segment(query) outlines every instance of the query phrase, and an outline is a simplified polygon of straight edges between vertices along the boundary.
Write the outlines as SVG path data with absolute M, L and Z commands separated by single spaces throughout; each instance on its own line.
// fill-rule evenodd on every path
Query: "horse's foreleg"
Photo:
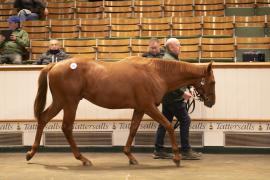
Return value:
M 37 120 L 38 122 L 37 131 L 36 129 L 36 134 L 35 138 L 34 143 L 32 146 L 31 150 L 27 152 L 26 156 L 26 160 L 28 161 L 34 156 L 37 151 L 38 147 L 39 147 L 43 131 L 46 125 L 53 117 L 57 115 L 62 108 L 61 107 L 58 103 L 54 102 L 42 113 L 41 118 Z
M 87 165 L 90 166 L 92 165 L 91 161 L 90 161 L 86 158 L 80 153 L 75 141 L 72 133 L 73 129 L 73 125 L 75 120 L 76 112 L 78 104 L 78 103 L 75 105 L 71 105 L 69 104 L 64 107 L 64 118 L 62 126 L 62 130 L 70 146 L 75 158 L 81 161 L 82 161 L 83 165 Z
M 131 153 L 131 145 L 133 141 L 134 137 L 135 136 L 141 121 L 144 114 L 144 112 L 139 112 L 141 111 L 134 110 L 133 115 L 131 122 L 130 131 L 127 142 L 126 143 L 126 147 L 125 145 L 123 152 L 124 150 L 124 152 L 127 156 L 129 159 L 129 163 L 134 165 L 138 164 L 137 160 L 135 158 Z
M 175 135 L 174 130 L 172 125 L 161 113 L 158 109 L 157 107 L 153 106 L 153 107 L 149 109 L 146 113 L 154 120 L 161 124 L 167 130 L 169 134 L 172 146 L 172 151 L 173 149 L 174 156 L 173 160 L 177 167 L 179 167 L 180 163 L 180 158 L 179 151 Z

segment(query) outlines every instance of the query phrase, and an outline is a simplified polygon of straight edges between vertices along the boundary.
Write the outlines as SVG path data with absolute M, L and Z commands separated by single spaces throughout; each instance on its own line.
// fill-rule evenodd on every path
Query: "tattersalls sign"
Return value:
M 14 127 L 12 126 L 15 124 L 11 123 L 1 123 L 0 126 L 0 132 L 5 131 L 9 131 L 13 130 Z
M 211 130 L 214 131 L 236 131 L 236 132 L 240 131 L 257 132 L 266 131 L 270 132 L 270 122 L 220 122 L 198 121 L 193 121 L 190 126 L 190 130 L 197 131 Z M 122 131 L 129 130 L 131 122 L 129 121 L 101 121 L 86 120 L 82 121 L 75 121 L 73 128 L 74 131 L 115 131 Z M 37 123 L 32 121 L 26 122 L 5 122 L 1 121 L 0 124 L 0 132 L 13 131 L 21 131 L 25 132 L 30 131 L 35 131 L 37 127 Z M 146 120 L 148 121 L 142 121 L 138 130 L 141 131 L 155 131 L 159 124 L 154 121 Z M 61 131 L 61 127 L 62 123 L 61 121 L 52 121 L 47 124 L 44 131 Z
M 212 127 L 213 130 L 220 131 L 227 131 L 244 132 L 242 131 L 249 132 L 265 132 L 270 131 L 270 123 L 268 122 L 214 122 L 216 123 L 211 123 Z
M 107 130 L 111 129 L 110 126 L 110 124 L 106 122 L 98 122 L 90 123 L 84 122 L 80 123 L 80 122 L 78 123 L 74 123 L 73 130 L 76 131 L 89 131 L 94 130 L 92 131 L 103 130 Z M 47 124 L 44 130 L 47 131 L 61 131 L 61 127 L 62 123 L 60 122 L 52 122 Z M 35 131 L 37 127 L 37 124 L 31 123 L 24 123 L 21 125 L 23 130 L 28 131 Z
M 192 121 L 190 128 L 190 132 L 202 132 L 204 136 L 203 140 L 205 145 L 207 146 L 211 143 L 211 146 L 223 146 L 223 138 L 222 134 L 229 132 L 260 133 L 270 133 L 270 122 L 240 122 L 213 121 Z M 76 120 L 73 128 L 74 132 L 112 132 L 113 145 L 121 146 L 125 144 L 126 139 L 128 135 L 131 122 L 127 120 L 110 120 L 105 121 L 99 120 Z M 22 122 L 16 121 L 11 121 L 7 122 L 3 121 L 0 124 L 0 133 L 23 133 L 23 145 L 27 146 L 32 144 L 34 139 L 37 126 L 37 122 L 33 121 L 26 121 Z M 155 122 L 155 121 L 149 120 L 142 121 L 138 131 L 143 132 L 155 132 L 158 127 L 158 123 Z M 51 120 L 53 121 L 49 122 L 43 132 L 61 132 L 62 121 Z M 177 128 L 176 131 L 180 131 Z M 212 141 L 216 139 L 216 142 Z

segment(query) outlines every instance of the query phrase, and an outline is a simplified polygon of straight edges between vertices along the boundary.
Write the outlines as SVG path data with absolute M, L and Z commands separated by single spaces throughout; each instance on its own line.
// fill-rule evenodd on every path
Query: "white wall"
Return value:
M 210 109 L 197 101 L 195 112 L 191 115 L 193 120 L 190 129 L 193 131 L 202 131 L 204 134 L 204 146 L 224 146 L 224 133 L 228 131 L 232 132 L 265 133 L 270 133 L 270 64 L 262 68 L 252 68 L 252 64 L 247 65 L 247 67 L 239 68 L 238 64 L 228 64 L 220 66 L 217 63 L 214 72 L 216 80 L 216 105 Z M 31 145 L 34 139 L 36 124 L 33 115 L 33 104 L 37 89 L 37 83 L 40 67 L 34 66 L 0 66 L 0 132 L 23 132 L 23 145 Z M 100 108 L 84 100 L 80 104 L 78 110 L 75 125 L 84 125 L 88 128 L 78 128 L 73 131 L 111 131 L 113 134 L 113 145 L 120 146 L 125 144 L 129 131 L 130 121 L 132 110 L 113 110 Z M 61 126 L 62 112 L 54 119 L 59 119 L 49 123 L 44 131 L 61 131 Z M 148 121 L 143 121 L 139 131 L 155 131 L 158 125 Z M 48 105 L 51 101 L 51 97 L 48 93 Z M 102 124 L 106 124 L 106 128 L 98 125 Z M 149 117 L 144 118 L 149 120 Z
M 215 69 L 216 87 L 216 104 L 210 109 L 203 106 L 202 104 L 196 108 L 195 112 L 192 115 L 193 118 L 200 119 L 230 119 L 234 120 L 243 119 L 247 120 L 250 119 L 265 119 L 270 120 L 270 68 L 260 69 L 245 69 L 231 68 L 229 69 Z
M 216 68 L 214 72 L 216 80 L 216 103 L 214 107 L 210 109 L 197 102 L 195 112 L 191 115 L 195 119 L 202 119 L 243 120 L 254 119 L 259 120 L 263 119 L 270 120 L 270 68 L 252 68 L 246 69 L 242 68 Z M 37 80 L 39 73 L 39 69 L 30 70 L 25 68 L 21 70 L 17 69 L 7 71 L 4 67 L 0 67 L 0 120 L 33 120 L 33 104 L 37 89 Z M 98 119 L 113 119 L 117 120 L 122 119 L 130 119 L 133 110 L 111 110 L 98 107 L 84 100 L 82 100 L 78 108 L 77 119 L 95 120 Z M 51 97 L 49 93 L 47 102 L 51 103 Z M 55 119 L 60 119 L 63 115 L 59 114 Z

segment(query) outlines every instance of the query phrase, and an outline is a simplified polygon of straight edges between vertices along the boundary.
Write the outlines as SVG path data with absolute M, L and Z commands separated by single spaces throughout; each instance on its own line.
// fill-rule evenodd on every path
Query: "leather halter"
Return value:
M 202 102 L 205 100 L 208 100 L 208 96 L 202 95 L 193 87 L 191 86 L 189 86 L 188 89 L 192 96 L 193 97 L 191 101 L 190 98 L 186 103 L 186 109 L 188 113 L 189 114 L 193 113 L 193 112 L 195 109 L 195 100 L 198 100 Z M 201 79 L 200 86 L 199 85 L 198 89 L 203 87 L 205 85 L 206 81 L 204 77 Z M 179 123 L 178 119 L 174 125 L 174 129 L 178 128 L 180 125 L 180 121 Z
M 201 94 L 194 88 L 193 89 L 191 92 L 192 95 L 195 100 L 197 100 L 202 101 L 200 102 L 207 101 L 209 99 L 207 95 L 203 94 Z M 199 89 L 200 89 L 205 86 L 206 82 L 206 78 L 205 80 L 204 76 L 201 80 L 200 85 L 196 88 Z M 205 91 L 201 90 L 202 92 L 202 93 Z

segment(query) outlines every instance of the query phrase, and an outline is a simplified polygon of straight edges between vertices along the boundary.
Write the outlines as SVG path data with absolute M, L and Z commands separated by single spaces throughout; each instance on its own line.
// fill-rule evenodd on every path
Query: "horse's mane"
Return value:
M 178 61 L 170 60 L 151 59 L 150 59 L 150 61 L 149 65 L 153 66 L 157 71 L 163 72 L 180 73 L 189 73 L 195 75 L 201 74 L 200 75 L 205 73 L 206 68 L 203 66 L 198 66 L 190 63 Z

